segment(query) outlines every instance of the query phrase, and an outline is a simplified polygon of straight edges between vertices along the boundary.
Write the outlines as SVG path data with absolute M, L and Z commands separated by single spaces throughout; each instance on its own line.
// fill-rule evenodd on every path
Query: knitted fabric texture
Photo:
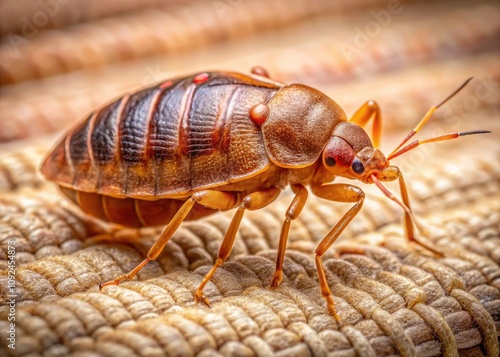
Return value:
M 500 318 L 500 145 L 498 44 L 500 11 L 497 2 L 484 1 L 448 6 L 449 2 L 404 3 L 402 13 L 392 13 L 391 21 L 358 52 L 345 53 L 344 49 L 364 26 L 388 9 L 385 1 L 358 0 L 353 2 L 260 0 L 250 1 L 110 1 L 107 7 L 96 4 L 83 10 L 81 1 L 70 1 L 15 55 L 6 43 L 0 43 L 0 244 L 0 355 L 7 356 L 499 356 Z M 325 201 L 310 195 L 302 214 L 293 221 L 285 258 L 283 283 L 277 289 L 270 289 L 281 227 L 293 194 L 288 190 L 264 210 L 245 212 L 230 259 L 219 268 L 204 290 L 212 306 L 194 303 L 193 293 L 212 266 L 234 210 L 181 225 L 157 260 L 148 263 L 133 280 L 99 290 L 97 285 L 129 271 L 142 261 L 161 231 L 161 227 L 136 230 L 113 227 L 86 216 L 38 173 L 39 163 L 65 129 L 108 100 L 139 87 L 177 76 L 215 68 L 248 72 L 251 65 L 264 65 L 275 79 L 288 83 L 299 82 L 319 88 L 334 99 L 351 115 L 366 100 L 377 99 L 383 114 L 383 152 L 389 152 L 411 129 L 428 108 L 446 96 L 470 75 L 477 78 L 434 116 L 424 134 L 483 129 L 494 133 L 426 146 L 393 160 L 405 175 L 415 215 L 428 231 L 428 238 L 416 233 L 445 255 L 438 256 L 405 239 L 402 210 L 371 185 L 359 184 L 368 196 L 361 211 L 322 259 L 341 323 L 328 314 L 318 283 L 314 255 L 317 244 L 351 206 Z M 0 33 L 23 33 L 15 18 L 31 19 L 37 8 L 1 4 Z M 8 347 L 10 299 L 8 251 L 15 245 L 15 350 Z M 386 184 L 396 194 L 398 184 Z

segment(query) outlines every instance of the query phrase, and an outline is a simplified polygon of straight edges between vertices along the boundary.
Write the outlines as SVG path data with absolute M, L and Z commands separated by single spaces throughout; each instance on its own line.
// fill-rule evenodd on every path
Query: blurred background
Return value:
M 497 333 L 500 329 L 499 241 L 500 123 L 500 1 L 321 0 L 0 0 L 0 296 L 6 295 L 8 241 L 16 239 L 18 310 L 17 330 L 18 351 L 9 350 L 0 355 L 65 356 L 80 349 L 100 355 L 152 353 L 150 336 L 163 334 L 163 341 L 177 355 L 184 344 L 196 352 L 218 348 L 227 355 L 264 345 L 281 357 L 311 351 L 314 346 L 349 357 L 376 350 L 379 355 L 404 355 L 398 341 L 404 328 L 421 356 L 453 355 L 458 348 L 463 356 L 498 355 Z M 370 244 L 376 253 L 382 244 L 389 248 L 379 263 L 366 256 L 337 259 L 338 241 L 323 259 L 335 280 L 340 315 L 357 317 L 347 295 L 363 298 L 360 309 L 371 309 L 374 299 L 394 315 L 367 312 L 354 329 L 340 331 L 321 317 L 325 310 L 316 279 L 313 256 L 318 242 L 350 206 L 310 197 L 306 208 L 292 226 L 284 269 L 289 280 L 277 294 L 266 290 L 272 272 L 283 215 L 291 201 L 290 190 L 267 209 L 246 213 L 229 263 L 219 270 L 223 279 L 213 279 L 209 295 L 215 309 L 192 305 L 192 292 L 212 264 L 234 211 L 218 214 L 201 221 L 183 223 L 157 261 L 144 268 L 137 277 L 148 284 L 130 282 L 96 295 L 98 284 L 136 267 L 160 232 L 143 230 L 135 243 L 126 243 L 126 231 L 115 230 L 109 242 L 100 242 L 102 227 L 73 207 L 38 172 L 39 163 L 59 135 L 91 111 L 122 95 L 175 77 L 211 70 L 247 72 L 255 65 L 265 66 L 272 78 L 285 83 L 300 82 L 324 91 L 351 115 L 367 100 L 377 100 L 383 111 L 382 149 L 386 154 L 410 131 L 433 104 L 437 104 L 472 75 L 475 80 L 442 108 L 417 137 L 424 138 L 442 133 L 478 129 L 492 130 L 490 135 L 473 136 L 419 148 L 394 160 L 405 175 L 412 200 L 412 208 L 432 231 L 435 244 L 446 252 L 458 249 L 460 256 L 438 262 L 396 254 L 405 244 L 401 210 L 374 188 L 360 185 L 368 193 L 363 209 L 342 234 L 343 242 Z M 366 284 L 387 265 L 399 270 L 400 263 L 418 286 L 425 285 L 421 293 L 410 284 L 403 284 L 410 292 L 397 300 L 388 299 L 389 284 L 383 288 L 380 279 Z M 242 302 L 264 301 L 273 313 L 255 321 L 238 314 Z M 427 293 L 429 318 L 422 320 L 419 314 L 398 313 Z M 231 326 L 261 340 L 248 338 L 239 344 L 231 331 L 219 326 Z M 358 277 L 369 294 L 342 293 L 355 290 Z M 483 302 L 469 306 L 463 288 Z M 7 320 L 0 318 L 0 339 L 6 340 Z M 8 299 L 1 299 L 0 316 L 6 316 Z M 398 193 L 397 182 L 386 185 Z M 375 329 L 375 319 L 385 330 Z M 343 283 L 352 290 L 339 289 Z M 236 326 L 236 320 L 249 324 Z
M 322 90 L 340 104 L 349 116 L 366 100 L 375 99 L 381 104 L 384 117 L 384 134 L 412 128 L 431 105 L 439 102 L 469 76 L 476 78 L 460 95 L 438 112 L 429 133 L 498 127 L 500 67 L 499 63 L 500 7 L 498 1 L 426 1 L 370 0 L 336 1 L 308 0 L 111 0 L 107 1 L 87 0 L 1 0 L 0 8 L 0 144 L 62 131 L 95 108 L 124 93 L 155 84 L 171 77 L 209 70 L 226 70 L 248 72 L 253 65 L 266 67 L 273 79 L 287 83 L 300 82 Z

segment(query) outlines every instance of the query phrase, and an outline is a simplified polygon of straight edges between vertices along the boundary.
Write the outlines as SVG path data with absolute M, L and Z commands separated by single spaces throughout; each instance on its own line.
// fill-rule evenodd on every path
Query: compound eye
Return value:
M 331 157 L 327 157 L 325 160 L 325 164 L 330 167 L 332 167 L 336 165 L 336 161 L 335 158 Z
M 335 167 L 335 172 L 343 171 L 349 169 L 351 163 L 354 158 L 355 154 L 354 152 L 348 143 L 342 139 L 338 137 L 332 137 L 324 150 L 323 155 L 323 161 L 326 168 L 331 168 Z
M 355 158 L 351 166 L 352 170 L 357 174 L 362 174 L 364 171 L 364 166 L 362 162 L 359 159 Z

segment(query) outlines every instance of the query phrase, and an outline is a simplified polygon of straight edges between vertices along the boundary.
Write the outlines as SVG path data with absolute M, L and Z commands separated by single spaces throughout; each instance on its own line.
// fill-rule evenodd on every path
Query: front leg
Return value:
M 335 319 L 340 322 L 340 318 L 336 312 L 333 298 L 326 277 L 322 262 L 322 257 L 340 235 L 346 227 L 357 214 L 360 210 L 363 204 L 365 196 L 364 192 L 359 187 L 352 185 L 338 183 L 340 184 L 334 184 L 319 186 L 312 186 L 312 192 L 317 196 L 329 200 L 338 202 L 355 203 L 349 210 L 319 244 L 315 252 L 315 259 L 318 272 L 318 278 L 322 295 L 326 301 L 328 310 Z
M 438 256 L 444 256 L 443 252 L 433 248 L 431 244 L 427 243 L 416 238 L 414 233 L 413 224 L 415 224 L 421 233 L 428 239 L 429 235 L 426 228 L 420 224 L 413 214 L 411 210 L 410 202 L 405 182 L 402 173 L 398 170 L 390 170 L 380 177 L 380 180 L 391 181 L 396 177 L 398 179 L 402 198 L 402 202 L 385 187 L 381 183 L 376 176 L 372 175 L 372 180 L 385 195 L 405 210 L 405 218 L 406 236 L 410 242 L 414 242 L 426 249 L 432 252 Z
M 435 254 L 439 257 L 443 257 L 444 253 L 439 250 L 435 249 L 432 245 L 420 240 L 416 238 L 414 233 L 413 226 L 412 218 L 409 213 L 405 211 L 405 224 L 407 237 L 410 242 L 412 241 Z M 402 174 L 400 174 L 399 179 L 399 184 L 403 203 L 408 209 L 411 212 L 410 202 L 408 193 L 404 179 Z M 421 231 L 426 238 L 428 238 L 428 234 L 426 234 L 426 229 L 425 231 L 422 227 Z

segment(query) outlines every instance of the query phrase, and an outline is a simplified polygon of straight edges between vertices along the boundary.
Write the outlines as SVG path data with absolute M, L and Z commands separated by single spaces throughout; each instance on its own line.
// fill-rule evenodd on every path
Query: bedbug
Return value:
M 237 208 L 223 240 L 215 263 L 194 294 L 195 300 L 210 304 L 202 291 L 216 270 L 229 257 L 239 225 L 245 211 L 261 209 L 275 200 L 283 188 L 289 184 L 295 195 L 286 213 L 279 240 L 275 272 L 270 285 L 276 288 L 282 281 L 282 269 L 290 223 L 300 215 L 308 196 L 307 185 L 315 195 L 328 200 L 354 204 L 319 244 L 315 252 L 319 283 L 329 312 L 339 320 L 321 261 L 322 256 L 361 209 L 365 195 L 358 186 L 332 182 L 337 175 L 375 185 L 405 210 L 405 224 L 408 238 L 432 250 L 431 246 L 417 240 L 413 231 L 414 222 L 403 177 L 398 168 L 389 164 L 389 160 L 423 143 L 485 132 L 477 131 L 448 134 L 403 146 L 425 123 L 435 110 L 461 89 L 468 81 L 438 105 L 434 106 L 388 158 L 378 149 L 382 126 L 380 109 L 375 101 L 367 101 L 349 120 L 340 106 L 320 91 L 301 84 L 286 85 L 270 79 L 265 70 L 256 67 L 250 75 L 227 72 L 208 72 L 166 81 L 158 85 L 123 97 L 93 112 L 82 122 L 70 130 L 43 162 L 41 170 L 46 177 L 59 185 L 64 194 L 85 212 L 102 220 L 130 227 L 166 225 L 163 232 L 151 248 L 143 262 L 128 273 L 100 285 L 100 289 L 131 279 L 150 261 L 156 259 L 182 221 L 200 218 L 216 212 Z M 380 182 L 399 179 L 402 201 L 390 193 Z M 362 127 L 373 119 L 373 142 Z

